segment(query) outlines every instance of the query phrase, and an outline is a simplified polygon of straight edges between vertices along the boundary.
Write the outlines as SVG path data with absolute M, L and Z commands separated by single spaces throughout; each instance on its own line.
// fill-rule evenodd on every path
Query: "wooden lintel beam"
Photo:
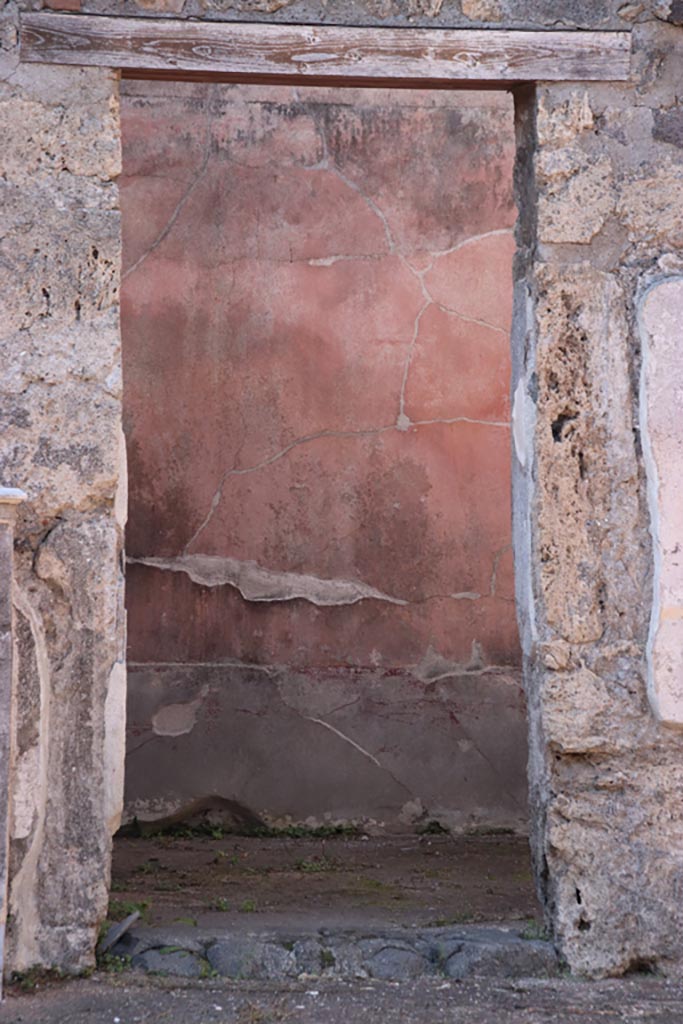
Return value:
M 208 22 L 45 13 L 21 15 L 21 60 L 28 62 L 120 68 L 127 77 L 200 78 L 226 81 L 339 82 L 350 84 L 480 85 L 504 87 L 528 81 L 619 81 L 628 79 L 631 49 L 629 32 L 518 31 L 403 28 L 364 28 L 278 24 Z

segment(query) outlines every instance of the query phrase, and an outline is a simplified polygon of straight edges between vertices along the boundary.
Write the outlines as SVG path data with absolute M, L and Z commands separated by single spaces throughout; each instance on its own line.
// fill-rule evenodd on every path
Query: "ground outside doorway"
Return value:
M 180 829 L 176 834 L 117 839 L 110 911 L 112 923 L 139 912 L 141 918 L 104 954 L 152 973 L 199 978 L 219 975 L 235 979 L 281 980 L 320 977 L 403 979 L 425 975 L 457 978 L 494 973 L 501 977 L 556 974 L 557 964 L 551 945 L 544 941 L 531 881 L 526 839 L 503 835 L 455 838 L 438 832 L 412 836 L 376 837 L 360 834 L 312 834 L 255 836 L 199 835 Z

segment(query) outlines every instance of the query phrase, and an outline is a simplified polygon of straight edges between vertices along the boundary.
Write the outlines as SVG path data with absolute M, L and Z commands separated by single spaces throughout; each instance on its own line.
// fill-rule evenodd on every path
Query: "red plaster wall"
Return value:
M 124 402 L 130 478 L 130 515 L 127 534 L 130 661 L 134 665 L 248 663 L 325 676 L 327 687 L 350 670 L 426 676 L 436 664 L 453 672 L 518 664 L 510 540 L 509 338 L 514 209 L 511 191 L 513 147 L 511 101 L 496 94 L 128 84 L 123 98 Z M 232 585 L 204 587 L 179 570 L 193 553 L 237 560 L 248 576 L 254 565 L 280 575 L 285 589 L 303 576 L 361 583 L 382 596 L 327 608 L 305 599 L 250 602 Z M 135 561 L 165 559 L 163 569 Z M 133 718 L 139 735 L 148 727 Z

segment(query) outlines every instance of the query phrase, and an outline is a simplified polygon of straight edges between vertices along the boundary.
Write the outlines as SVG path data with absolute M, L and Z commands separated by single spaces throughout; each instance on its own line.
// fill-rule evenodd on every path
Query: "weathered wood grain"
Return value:
M 529 81 L 614 81 L 628 78 L 630 59 L 629 33 L 371 28 L 204 22 L 36 13 L 21 17 L 21 57 L 23 61 L 113 67 L 141 77 L 215 77 L 235 80 L 330 81 L 391 83 L 396 82 L 506 85 Z

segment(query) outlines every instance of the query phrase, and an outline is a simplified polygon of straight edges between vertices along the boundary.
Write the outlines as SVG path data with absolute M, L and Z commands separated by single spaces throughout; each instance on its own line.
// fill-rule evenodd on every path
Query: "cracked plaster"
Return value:
M 286 801 L 275 773 L 264 774 L 256 814 L 301 821 L 342 815 L 344 798 L 331 781 L 347 770 L 354 813 L 390 829 L 413 827 L 404 807 L 414 803 L 461 828 L 487 819 L 484 801 L 456 787 L 451 805 L 424 780 L 413 787 L 408 762 L 434 760 L 420 715 L 430 687 L 452 686 L 477 668 L 482 708 L 495 692 L 511 736 L 521 735 L 506 496 L 486 509 L 505 477 L 510 428 L 507 380 L 513 209 L 510 192 L 512 107 L 502 98 L 375 90 L 340 96 L 333 90 L 125 86 L 124 95 L 124 367 L 131 386 L 127 418 L 132 471 L 128 566 L 131 657 L 139 666 L 131 689 L 127 813 L 178 813 L 177 800 L 217 791 L 247 804 L 244 776 L 234 777 L 204 719 L 209 704 L 226 719 L 236 691 L 235 660 L 264 666 L 286 705 L 269 710 L 273 746 L 279 751 L 289 732 L 287 714 L 295 706 L 307 739 L 293 739 L 312 776 Z M 360 695 L 368 677 L 374 679 L 376 718 L 399 682 L 410 679 L 404 716 L 412 720 L 416 749 L 409 759 L 387 732 L 386 751 L 364 741 L 362 723 L 311 710 L 314 698 L 292 704 L 295 677 L 325 689 L 330 709 L 345 704 L 367 714 Z M 440 699 L 444 739 L 452 729 L 473 777 L 515 775 L 490 815 L 517 828 L 523 817 L 523 741 L 513 755 L 454 723 L 444 697 L 430 702 L 436 725 Z M 169 761 L 171 744 L 149 733 L 147 703 L 155 691 L 163 704 L 153 715 L 181 716 L 183 743 L 204 746 L 204 774 L 194 771 L 194 794 Z M 150 386 L 159 400 L 184 424 L 170 445 L 150 431 Z M 160 657 L 203 693 L 210 678 L 210 697 L 178 703 L 162 692 L 171 678 Z M 192 350 L 192 376 L 201 376 L 201 421 L 183 408 L 196 382 L 177 388 Z M 252 714 L 242 728 L 242 756 L 249 762 L 262 742 Z M 156 805 L 147 781 L 153 758 L 165 777 Z M 445 563 L 426 577 L 426 552 L 437 543 Z M 176 504 L 188 510 L 186 522 L 168 522 L 174 477 Z M 205 453 L 201 466 L 191 465 L 188 438 Z M 223 694 L 216 689 L 217 662 L 225 660 Z M 221 310 L 197 317 L 193 311 L 217 301 Z M 167 383 L 148 383 L 157 364 Z M 411 163 L 417 141 L 423 154 L 417 169 Z M 433 659 L 441 668 L 436 678 L 425 674 Z M 165 135 L 149 132 L 150 119 L 165 128 Z M 165 369 L 153 352 L 163 342 Z
M 680 3 L 567 3 L 560 14 L 545 0 L 500 0 L 501 27 L 633 29 L 633 82 L 622 86 L 546 86 L 519 101 L 518 184 L 522 217 L 517 234 L 517 297 L 513 351 L 515 388 L 523 382 L 526 465 L 516 468 L 515 546 L 529 708 L 530 776 L 536 874 L 556 940 L 573 971 L 601 975 L 650 966 L 675 974 L 682 961 L 679 888 L 683 865 L 683 829 L 680 818 L 680 737 L 655 723 L 646 700 L 645 659 L 652 565 L 643 469 L 633 408 L 640 359 L 632 299 L 654 271 L 680 273 L 680 155 L 677 146 L 653 132 L 657 112 L 674 109 L 681 79 Z M 51 759 L 52 815 L 40 797 L 31 834 L 13 841 L 14 898 L 19 913 L 8 946 L 10 967 L 35 961 L 73 971 L 91 964 L 97 921 L 105 905 L 109 841 L 102 826 L 102 685 L 119 655 L 123 623 L 96 619 L 74 634 L 67 594 L 31 573 L 33 550 L 57 522 L 74 542 L 92 526 L 108 525 L 116 482 L 114 444 L 119 418 L 116 401 L 101 406 L 96 417 L 80 419 L 74 409 L 116 389 L 116 269 L 118 262 L 116 88 L 108 72 L 20 66 L 16 50 L 15 4 L 3 8 L 0 99 L 11 126 L 3 156 L 7 235 L 2 252 L 10 271 L 4 293 L 10 340 L 24 361 L 6 360 L 7 393 L 24 400 L 11 404 L 4 482 L 30 490 L 18 532 L 17 575 L 36 622 L 16 613 L 18 763 L 41 745 Z M 558 132 L 587 167 L 604 155 L 611 160 L 610 204 L 584 230 L 584 239 L 540 240 L 535 225 L 534 154 L 541 172 Z M 467 25 L 460 3 L 400 6 L 392 0 L 345 0 L 333 6 L 310 0 L 268 5 L 244 0 L 187 0 L 183 16 L 388 24 Z M 120 536 L 113 543 L 65 552 L 66 562 L 90 569 L 79 583 L 61 573 L 68 588 L 117 589 Z M 44 635 L 50 688 L 63 707 L 48 736 L 38 714 L 36 637 Z M 88 476 L 69 430 L 74 422 L 79 439 L 96 429 L 102 468 Z M 620 355 L 616 367 L 621 409 L 610 419 L 599 396 L 610 391 L 614 364 L 603 356 L 614 344 Z M 32 417 L 42 422 L 61 472 L 31 461 L 39 434 Z M 31 878 L 16 884 L 27 845 L 41 830 L 42 855 Z M 581 223 L 583 189 L 566 190 L 560 221 Z M 117 0 L 84 0 L 84 11 L 123 13 Z M 63 860 L 66 847 L 84 856 L 77 873 Z M 576 399 L 576 409 L 557 406 L 558 375 L 567 400 Z M 62 383 L 72 375 L 76 388 L 68 400 Z M 565 611 L 560 603 L 561 582 L 572 599 Z M 168 215 L 188 183 L 181 181 Z M 82 768 L 72 777 L 70 757 Z

